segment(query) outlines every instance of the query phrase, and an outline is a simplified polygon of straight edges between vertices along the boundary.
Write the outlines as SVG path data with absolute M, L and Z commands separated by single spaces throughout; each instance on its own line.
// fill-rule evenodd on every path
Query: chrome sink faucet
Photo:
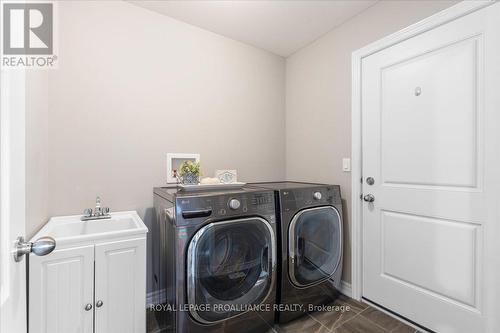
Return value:
M 95 220 L 107 219 L 111 218 L 110 211 L 109 207 L 101 207 L 101 200 L 99 196 L 97 196 L 96 199 L 96 205 L 94 211 L 90 208 L 88 208 L 84 210 L 84 214 L 81 218 L 82 221 Z

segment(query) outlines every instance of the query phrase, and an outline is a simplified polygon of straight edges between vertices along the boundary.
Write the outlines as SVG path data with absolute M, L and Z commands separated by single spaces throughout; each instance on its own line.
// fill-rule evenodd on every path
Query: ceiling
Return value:
M 357 14 L 374 4 L 376 0 L 343 1 L 339 0 L 321 1 L 274 0 L 234 1 L 223 0 L 215 1 L 173 1 L 131 0 L 130 2 L 137 5 L 213 32 L 266 50 L 281 56 L 287 57 Z

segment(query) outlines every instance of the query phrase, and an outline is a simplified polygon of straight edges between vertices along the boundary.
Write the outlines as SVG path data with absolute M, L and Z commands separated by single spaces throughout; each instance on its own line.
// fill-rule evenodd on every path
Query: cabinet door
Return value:
M 96 304 L 95 313 L 95 333 L 145 333 L 146 329 L 145 315 L 146 311 L 146 259 L 145 238 L 97 244 L 95 250 L 95 300 Z
M 94 245 L 75 248 L 57 250 L 46 256 L 40 256 L 30 255 L 29 260 L 29 333 L 93 333 L 93 308 L 85 310 L 86 304 L 93 305 L 94 253 Z

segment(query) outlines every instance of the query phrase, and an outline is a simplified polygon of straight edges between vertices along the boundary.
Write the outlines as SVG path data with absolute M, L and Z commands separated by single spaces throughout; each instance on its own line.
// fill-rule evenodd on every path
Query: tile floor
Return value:
M 418 332 L 413 328 L 364 303 L 358 302 L 341 294 L 339 299 L 334 302 L 334 305 L 344 306 L 350 306 L 350 311 L 338 312 L 319 312 L 309 314 L 295 321 L 286 324 L 273 327 L 268 333 L 272 332 L 281 333 L 373 333 L 414 333 Z
M 354 300 L 342 295 L 332 305 L 349 307 L 350 311 L 338 312 L 319 312 L 308 314 L 301 318 L 286 324 L 270 327 L 266 333 L 389 333 L 419 333 L 419 331 L 368 305 Z M 148 312 L 148 333 L 164 333 L 158 327 L 158 325 L 152 312 Z

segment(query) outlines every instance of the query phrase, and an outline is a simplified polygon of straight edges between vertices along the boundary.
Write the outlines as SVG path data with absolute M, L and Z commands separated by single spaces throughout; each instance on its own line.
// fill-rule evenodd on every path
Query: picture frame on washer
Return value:
M 179 169 L 183 162 L 187 161 L 200 162 L 200 154 L 194 153 L 167 153 L 167 184 L 176 184 L 177 182 L 176 173 Z

